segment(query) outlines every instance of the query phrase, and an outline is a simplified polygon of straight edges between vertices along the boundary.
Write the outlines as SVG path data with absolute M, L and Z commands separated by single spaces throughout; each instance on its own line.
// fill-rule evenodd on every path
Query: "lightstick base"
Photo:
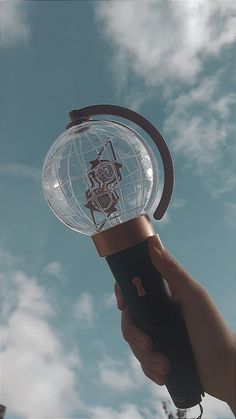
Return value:
M 92 236 L 93 241 L 98 252 L 100 256 L 108 256 L 112 255 L 141 243 L 147 239 L 147 238 L 156 234 L 151 224 L 147 215 L 142 215 L 137 218 L 128 221 L 96 234 Z

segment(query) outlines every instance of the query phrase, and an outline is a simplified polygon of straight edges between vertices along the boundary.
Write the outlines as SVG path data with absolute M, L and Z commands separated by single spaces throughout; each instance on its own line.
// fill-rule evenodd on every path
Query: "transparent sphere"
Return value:
M 83 234 L 92 235 L 139 216 L 148 212 L 152 206 L 156 196 L 158 179 L 157 164 L 152 158 L 152 152 L 139 134 L 132 129 L 118 122 L 98 120 L 85 122 L 66 131 L 53 143 L 45 159 L 42 172 L 42 181 L 44 193 L 49 205 L 56 216 L 69 227 Z

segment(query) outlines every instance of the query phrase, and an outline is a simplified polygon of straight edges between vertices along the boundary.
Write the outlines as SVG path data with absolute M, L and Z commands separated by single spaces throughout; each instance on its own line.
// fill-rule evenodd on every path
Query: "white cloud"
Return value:
M 225 219 L 228 224 L 232 227 L 236 228 L 236 202 L 226 202 L 225 205 Z
M 230 146 L 230 138 L 233 133 L 233 125 L 229 121 L 232 111 L 232 105 L 236 103 L 236 94 L 228 93 L 223 96 L 219 89 L 219 81 L 220 75 L 217 76 L 207 77 L 200 82 L 202 83 L 194 87 L 186 93 L 178 96 L 169 103 L 170 114 L 165 122 L 164 129 L 167 134 L 173 138 L 172 145 L 175 151 L 182 154 L 194 167 L 198 174 L 204 174 L 205 169 L 209 167 L 216 167 L 221 160 L 223 151 L 225 152 Z
M 12 278 L 13 283 L 16 287 L 18 291 L 18 301 L 17 306 L 20 311 L 25 312 L 28 316 L 34 315 L 38 315 L 43 318 L 49 316 L 53 315 L 53 310 L 51 306 L 47 300 L 44 289 L 38 286 L 36 278 L 30 278 L 26 276 L 23 272 L 19 271 L 15 271 Z
M 113 66 L 116 70 L 116 74 L 124 86 L 129 78 L 129 71 L 143 78 L 147 84 L 153 84 L 157 85 L 167 80 L 179 80 L 185 83 L 194 81 L 202 68 L 206 57 L 217 55 L 222 49 L 236 40 L 236 3 L 232 1 L 223 2 L 219 0 L 212 1 L 162 2 L 151 0 L 139 1 L 139 8 L 133 0 L 124 2 L 110 1 L 108 8 L 105 2 L 98 2 L 94 5 L 97 20 L 101 30 L 107 41 L 112 44 L 115 55 L 115 61 Z
M 2 391 L 1 396 L 2 402 L 8 407 L 8 411 L 25 417 L 51 417 L 68 415 L 81 404 L 76 390 L 76 375 L 75 371 L 79 369 L 81 364 L 80 358 L 77 352 L 72 350 L 68 354 L 64 349 L 56 333 L 50 325 L 50 319 L 54 314 L 54 310 L 44 289 L 39 286 L 36 279 L 28 277 L 24 272 L 14 269 L 14 257 L 10 268 L 10 254 L 6 252 L 0 252 L 4 263 L 4 254 L 7 255 L 6 262 L 7 267 L 3 268 L 1 274 L 1 284 L 2 298 L 1 305 L 4 309 L 5 316 L 1 316 L 1 377 Z
M 139 393 L 143 395 L 145 390 L 146 406 L 131 405 L 137 418 L 162 419 L 166 419 L 167 415 L 172 415 L 172 417 L 176 417 L 176 408 L 171 400 L 168 392 L 165 386 L 159 386 L 145 377 L 141 368 L 140 364 L 130 351 L 126 354 L 126 359 L 121 361 L 106 355 L 103 360 L 98 362 L 98 385 L 118 394 L 131 394 L 132 390 L 138 398 Z M 234 417 L 230 409 L 226 403 L 211 396 L 206 394 L 202 401 L 204 412 L 204 416 L 208 419 L 230 419 Z M 88 407 L 91 413 L 92 418 L 104 418 L 118 419 L 126 416 L 121 416 L 121 412 L 125 415 L 127 405 L 122 404 L 118 409 L 112 409 L 106 406 L 95 406 L 94 408 Z M 187 410 L 186 414 L 186 418 L 191 419 L 198 416 L 200 412 L 198 405 L 193 408 Z M 163 406 L 164 401 L 166 404 L 167 414 L 165 412 Z
M 43 268 L 43 272 L 47 274 L 55 277 L 59 279 L 63 277 L 63 269 L 61 263 L 57 261 L 52 261 Z
M 85 292 L 81 294 L 73 308 L 74 318 L 79 322 L 78 326 L 83 327 L 89 327 L 93 326 L 95 319 L 95 315 L 93 299 L 90 293 Z
M 205 417 L 211 419 L 217 419 L 221 418 L 228 419 L 234 418 L 234 415 L 233 415 L 231 410 L 227 405 L 226 403 L 215 398 L 209 395 L 206 395 L 202 402 L 202 404 L 204 411 L 203 417 Z M 195 408 L 196 415 L 199 411 L 199 408 Z M 192 412 L 194 413 L 193 409 Z
M 106 293 L 103 299 L 103 305 L 104 307 L 109 309 L 110 308 L 116 307 L 117 303 L 116 305 L 116 300 L 114 292 L 110 293 Z
M 173 201 L 173 203 L 171 203 L 171 207 L 176 210 L 184 208 L 186 204 L 186 200 L 182 198 L 175 198 Z
M 220 159 L 222 150 L 225 146 L 227 141 L 227 127 L 221 127 L 217 120 L 211 119 L 206 122 L 201 116 L 192 116 L 188 119 L 187 114 L 181 121 L 176 115 L 177 111 L 167 120 L 166 127 L 168 123 L 167 132 L 171 132 L 174 138 L 173 147 L 175 151 L 182 154 L 186 159 L 194 164 L 194 168 L 199 175 L 210 166 L 215 165 Z M 170 125 L 171 125 L 173 130 L 171 131 Z
M 132 404 L 122 404 L 118 409 L 110 408 L 112 407 L 100 406 L 96 406 L 92 408 L 89 410 L 90 414 L 90 419 L 144 419 L 144 417 L 140 411 L 140 409 L 136 406 Z
M 168 210 L 164 215 L 161 220 L 157 221 L 153 221 L 156 223 L 157 223 L 160 228 L 162 228 L 166 226 L 170 223 L 171 220 L 170 215 Z
M 14 256 L 7 250 L 1 247 L 0 248 L 0 264 L 1 270 L 12 270 L 13 266 L 15 269 L 20 267 L 22 262 L 20 257 Z
M 99 406 L 89 407 L 88 409 L 91 419 L 109 419 L 121 419 L 125 418 L 144 419 L 148 417 L 150 419 L 154 419 L 158 417 L 160 419 L 167 419 L 162 406 L 161 400 L 169 400 L 169 396 L 165 388 L 153 384 L 143 373 L 140 364 L 135 357 L 130 352 L 125 355 L 127 356 L 126 360 L 118 360 L 106 355 L 102 360 L 98 362 L 98 383 L 99 387 L 103 386 L 106 392 L 109 390 L 112 394 L 116 393 L 125 395 L 128 393 L 135 392 L 136 396 L 140 391 L 143 397 L 144 390 L 147 398 L 147 407 L 128 403 L 123 403 L 116 409 L 106 406 Z M 156 392 L 153 401 L 155 400 L 155 404 L 154 408 L 150 408 L 150 394 L 152 398 L 152 392 L 149 391 L 154 385 Z
M 234 76 L 232 64 L 225 60 L 224 54 L 227 54 L 227 48 L 235 46 L 236 36 L 236 1 L 180 1 L 158 2 L 154 0 L 139 1 L 139 7 L 136 7 L 136 2 L 128 0 L 124 2 L 111 1 L 108 8 L 105 2 L 95 2 L 94 7 L 96 18 L 102 34 L 110 45 L 113 55 L 109 55 L 109 64 L 113 74 L 113 80 L 117 95 L 126 105 L 137 109 L 147 100 L 156 100 L 157 96 L 163 100 L 165 114 L 167 115 L 164 126 L 164 135 L 172 144 L 172 148 L 188 162 L 184 167 L 199 175 L 205 175 L 209 168 L 207 181 L 203 181 L 211 191 L 211 196 L 216 197 L 235 188 L 235 164 L 232 158 L 236 151 L 233 145 L 234 127 L 233 107 L 236 102 L 236 95 L 227 86 L 227 82 Z M 203 71 L 209 73 L 209 62 L 215 66 L 211 76 L 203 78 Z
M 219 117 L 224 120 L 224 119 L 227 120 L 231 115 L 231 108 L 234 107 L 234 106 L 236 102 L 236 94 L 230 92 L 225 96 L 218 98 L 218 100 L 211 103 L 211 106 L 212 110 L 217 112 Z
M 236 169 L 234 168 L 235 164 L 233 161 L 233 164 L 229 164 L 228 168 L 227 166 L 221 169 L 220 174 L 220 183 L 218 180 L 218 185 L 215 185 L 215 181 L 213 184 L 212 194 L 213 198 L 216 198 L 225 193 L 227 193 L 233 191 L 236 187 L 236 174 L 234 174 L 234 173 Z M 230 163 L 230 157 L 227 162 Z M 233 155 L 232 153 L 231 158 L 233 158 L 234 154 Z
M 181 209 L 185 207 L 186 203 L 186 200 L 182 198 L 175 197 L 173 200 L 173 203 L 171 200 L 170 206 L 167 211 L 164 215 L 162 219 L 158 221 L 153 221 L 157 224 L 160 229 L 164 228 L 171 223 L 172 219 L 171 213 L 173 212 L 171 211 L 176 211 Z
M 235 166 L 235 156 L 236 150 L 235 146 L 234 121 L 234 106 L 236 103 L 236 95 L 226 91 L 222 86 L 224 82 L 223 72 L 219 72 L 210 77 L 206 77 L 199 83 L 194 86 L 185 93 L 180 95 L 176 98 L 169 101 L 169 117 L 165 120 L 164 129 L 165 133 L 168 138 L 172 138 L 172 148 L 176 154 L 183 156 L 185 160 L 185 164 L 183 170 L 189 169 L 191 172 L 201 176 L 205 185 L 210 191 L 212 198 L 218 197 L 224 193 L 230 192 L 236 187 Z
M 39 269 L 45 262 L 45 247 L 49 234 L 50 215 L 43 195 L 41 184 L 41 176 L 40 169 L 32 166 L 17 164 L 0 164 L 0 176 L 2 180 L 0 184 L 0 195 L 5 198 L 1 200 L 1 233 L 2 243 L 11 245 L 12 237 L 14 237 L 15 245 L 19 247 L 19 252 L 22 252 L 22 259 L 27 258 L 27 263 L 30 260 L 31 267 Z M 10 219 L 10 223 L 5 221 Z
M 145 419 L 166 418 L 162 405 L 163 400 L 169 400 L 169 396 L 165 387 L 159 387 L 145 377 L 138 362 L 131 353 L 127 354 L 127 359 L 120 361 L 107 356 L 98 362 L 98 374 L 97 378 L 98 386 L 106 391 L 110 391 L 112 395 L 119 394 L 125 395 L 130 392 L 140 393 L 146 401 L 146 406 L 142 406 L 131 403 L 122 403 L 115 408 L 108 403 L 104 406 L 98 404 L 92 406 L 80 400 L 76 386 L 77 371 L 81 369 L 81 360 L 77 352 L 71 348 L 69 353 L 65 350 L 55 331 L 50 324 L 51 317 L 56 314 L 45 290 L 39 286 L 36 278 L 31 278 L 22 271 L 18 269 L 21 263 L 19 259 L 12 257 L 10 253 L 2 250 L 0 254 L 1 264 L 1 289 L 2 295 L 1 308 L 7 303 L 7 316 L 1 316 L 1 381 L 2 387 L 1 402 L 9 408 L 7 412 L 27 418 L 44 417 L 70 417 L 76 410 L 78 417 L 88 417 L 92 419 Z M 223 403 L 207 396 L 203 403 L 207 419 L 233 417 L 228 407 Z M 198 414 L 198 408 L 190 410 L 188 417 Z M 84 292 L 82 300 L 86 301 L 88 296 Z M 170 412 L 177 411 L 170 404 Z
M 1 36 L 1 46 L 6 47 L 11 47 L 15 46 L 19 44 L 24 44 L 28 41 L 30 34 L 30 28 L 28 20 L 28 2 L 20 0 L 6 0 L 0 2 L 0 6 L 1 12 L 0 16 Z
M 132 364 L 127 363 L 125 367 L 123 362 L 114 359 L 110 357 L 106 356 L 103 360 L 99 362 L 98 367 L 99 365 L 99 382 L 103 385 L 112 390 L 116 392 L 121 392 L 125 393 L 128 391 L 136 389 L 139 387 L 140 381 L 134 379 L 134 375 L 135 369 L 131 367 Z M 135 377 L 137 378 L 137 373 Z
M 203 418 L 212 419 L 233 419 L 234 417 L 231 410 L 226 403 L 211 396 L 206 393 L 204 398 L 203 398 L 201 403 L 203 407 Z M 149 388 L 150 393 L 149 405 L 152 410 L 156 411 L 156 417 L 162 417 L 157 415 L 161 412 L 160 406 L 162 400 L 165 400 L 166 402 L 168 413 L 174 415 L 171 417 L 176 417 L 175 415 L 176 409 L 171 401 L 165 397 L 165 387 L 157 388 L 159 387 L 152 382 Z M 200 410 L 199 406 L 197 405 L 191 409 L 187 409 L 186 416 L 187 419 L 191 419 L 199 417 Z M 159 392 L 163 390 L 163 393 Z M 166 418 L 166 415 L 163 416 Z
M 41 172 L 40 169 L 20 164 L 0 164 L 0 174 L 18 176 L 22 177 L 26 177 L 37 181 L 40 181 L 41 176 Z

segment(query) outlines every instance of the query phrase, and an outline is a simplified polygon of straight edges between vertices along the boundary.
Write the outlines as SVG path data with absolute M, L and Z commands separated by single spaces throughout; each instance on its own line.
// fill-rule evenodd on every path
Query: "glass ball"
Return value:
M 152 151 L 139 134 L 126 125 L 112 121 L 99 120 L 84 122 L 71 128 L 63 133 L 52 145 L 45 159 L 42 172 L 43 191 L 50 207 L 57 217 L 70 228 L 83 234 L 93 235 L 144 214 L 148 213 L 156 197 L 158 182 L 158 170 L 156 161 L 152 157 Z

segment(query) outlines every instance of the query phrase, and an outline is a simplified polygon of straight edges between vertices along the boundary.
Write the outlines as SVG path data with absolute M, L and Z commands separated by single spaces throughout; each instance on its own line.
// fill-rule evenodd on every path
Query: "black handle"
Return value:
M 175 405 L 179 408 L 189 408 L 194 406 L 199 403 L 204 392 L 199 380 L 192 350 L 183 318 L 179 308 L 168 293 L 163 280 L 160 275 L 153 266 L 148 252 L 147 241 L 142 243 L 107 257 L 105 257 L 123 294 L 135 324 L 145 332 L 152 338 L 155 350 L 162 353 L 169 359 L 171 366 L 171 370 L 167 378 L 166 386 Z M 134 284 L 132 280 L 136 276 L 141 278 L 141 284 Z

